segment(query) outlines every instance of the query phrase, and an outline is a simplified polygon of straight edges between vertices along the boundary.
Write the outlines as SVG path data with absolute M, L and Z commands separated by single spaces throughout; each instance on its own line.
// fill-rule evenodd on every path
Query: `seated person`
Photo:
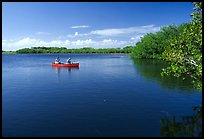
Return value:
M 55 64 L 60 64 L 60 58 L 58 56 L 55 60 Z
M 67 61 L 67 63 L 71 64 L 71 58 L 68 58 Z

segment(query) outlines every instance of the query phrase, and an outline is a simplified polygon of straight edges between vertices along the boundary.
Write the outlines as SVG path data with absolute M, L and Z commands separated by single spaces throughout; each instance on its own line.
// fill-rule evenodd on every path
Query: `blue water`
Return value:
M 191 88 L 187 81 L 183 81 L 179 79 L 171 78 L 165 78 L 160 76 L 161 69 L 167 65 L 164 62 L 151 60 L 132 60 L 129 55 L 125 54 L 29 54 L 23 54 L 19 55 L 2 55 L 2 136 L 33 136 L 37 137 L 42 136 L 107 136 L 160 136 L 160 122 L 161 118 L 166 117 L 178 116 L 179 117 L 193 114 L 192 106 L 201 104 L 202 99 L 201 93 Z M 69 56 L 74 61 L 78 61 L 80 64 L 79 68 L 52 68 L 51 63 L 58 55 L 63 63 Z

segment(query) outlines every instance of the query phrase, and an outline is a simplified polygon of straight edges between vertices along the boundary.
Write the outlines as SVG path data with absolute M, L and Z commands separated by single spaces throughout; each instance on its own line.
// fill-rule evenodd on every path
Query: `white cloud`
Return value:
M 108 43 L 108 42 L 112 42 L 112 40 L 110 39 L 104 39 L 103 42 Z M 117 41 L 117 40 L 116 39 L 116 41 Z
M 109 37 L 126 37 L 139 36 L 143 35 L 147 33 L 154 33 L 160 30 L 160 27 L 153 25 L 149 25 L 145 26 L 140 26 L 124 28 L 116 28 L 110 29 L 94 30 L 87 33 L 81 33 L 81 34 L 77 32 L 74 33 L 76 34 L 69 34 L 65 36 L 68 38 L 85 37 L 90 36 L 94 38 L 95 37 L 102 37 L 100 38 Z M 133 41 L 133 38 L 132 39 Z
M 48 47 L 59 47 L 76 48 L 88 47 L 99 48 L 110 48 L 123 47 L 132 43 L 127 41 L 123 41 L 108 39 L 100 40 L 98 41 L 90 39 L 80 40 L 73 40 L 75 41 L 67 40 L 63 40 L 65 41 L 60 40 L 44 41 L 39 39 L 35 39 L 27 37 L 17 41 L 12 41 L 2 42 L 2 46 L 3 50 L 17 50 L 23 48 L 37 47 L 41 46 Z
M 74 33 L 76 34 L 69 34 L 65 36 L 68 38 L 73 38 L 80 37 L 89 36 L 91 34 L 85 34 L 87 33 L 81 34 L 77 32 Z M 61 38 L 62 38 L 62 37 L 61 36 Z
M 2 40 L 2 46 L 5 45 L 7 40 Z
M 37 32 L 36 35 L 50 35 L 50 33 L 46 32 Z
M 77 26 L 73 26 L 70 28 L 89 28 L 91 26 L 85 25 L 81 25 Z
M 15 46 L 29 46 L 36 42 L 36 39 L 31 39 L 28 37 L 17 41 L 12 44 Z
M 3 40 L 2 42 L 2 46 L 3 50 L 15 50 L 23 48 L 38 47 L 38 46 L 53 47 L 63 47 L 72 48 L 91 47 L 95 48 L 120 47 L 124 47 L 128 45 L 133 45 L 141 39 L 141 37 L 147 33 L 153 33 L 159 31 L 160 27 L 158 27 L 154 25 L 148 25 L 146 26 L 140 26 L 124 28 L 114 28 L 110 29 L 94 30 L 87 33 L 80 34 L 79 32 L 75 32 L 75 33 L 62 36 L 58 37 L 58 39 L 49 41 L 46 41 L 39 39 L 27 37 L 23 38 L 19 40 Z
M 131 40 L 135 40 L 139 41 L 144 35 L 137 35 L 135 36 L 130 38 Z
M 118 29 L 105 29 L 103 30 L 99 30 L 91 31 L 90 34 L 98 35 L 107 36 L 111 36 L 118 35 L 123 33 L 122 30 Z
M 75 36 L 79 35 L 78 34 L 78 32 L 75 32 Z
M 140 26 L 134 27 L 124 28 L 108 29 L 98 30 L 92 31 L 88 34 L 90 34 L 105 36 L 114 36 L 130 34 L 143 34 L 153 32 L 159 31 L 160 27 L 156 27 L 155 25 L 150 25 L 146 26 Z

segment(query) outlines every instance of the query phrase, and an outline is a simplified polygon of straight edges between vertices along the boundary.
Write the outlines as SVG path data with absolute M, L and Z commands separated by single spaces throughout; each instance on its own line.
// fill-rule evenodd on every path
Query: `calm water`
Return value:
M 182 80 L 174 78 L 164 78 L 159 75 L 161 68 L 165 67 L 166 63 L 160 61 L 150 60 L 131 60 L 130 55 L 116 54 L 73 54 L 69 55 L 63 54 L 59 55 L 52 54 L 38 55 L 21 54 L 23 55 L 2 55 L 2 129 L 3 136 L 160 136 L 160 118 L 177 116 L 179 117 L 193 114 L 192 106 L 201 104 L 202 96 L 200 92 L 192 89 L 188 81 L 183 82 Z M 70 55 L 72 60 L 80 62 L 80 68 L 52 68 L 51 63 L 58 55 L 64 63 Z

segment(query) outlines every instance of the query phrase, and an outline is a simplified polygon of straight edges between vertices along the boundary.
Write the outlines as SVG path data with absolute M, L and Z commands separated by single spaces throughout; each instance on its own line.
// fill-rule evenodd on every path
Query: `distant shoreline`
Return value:
M 131 54 L 129 53 L 23 53 L 9 52 L 2 52 L 2 54 L 6 55 L 10 55 L 23 54 Z
M 79 54 L 87 54 L 85 53 L 94 54 L 101 54 L 116 53 L 123 54 L 127 53 L 128 54 L 132 52 L 134 46 L 127 46 L 123 48 L 97 48 L 97 49 L 89 47 L 85 47 L 76 49 L 68 49 L 65 47 L 37 47 L 25 48 L 14 51 L 6 51 L 2 50 L 2 54 L 72 54 L 70 53 Z

